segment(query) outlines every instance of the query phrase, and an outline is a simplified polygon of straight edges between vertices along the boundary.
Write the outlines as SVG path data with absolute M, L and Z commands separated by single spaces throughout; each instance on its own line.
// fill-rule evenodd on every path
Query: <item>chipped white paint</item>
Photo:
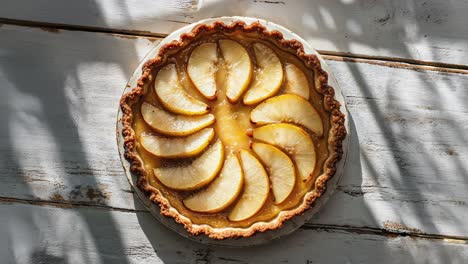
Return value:
M 0 17 L 7 18 L 105 28 L 146 31 L 167 34 L 187 24 L 203 19 L 211 17 L 239 15 L 263 18 L 285 26 L 308 40 L 316 49 L 376 56 L 385 56 L 466 65 L 465 57 L 468 52 L 468 29 L 467 24 L 468 2 L 463 0 L 447 1 L 443 0 L 423 1 L 326 1 L 293 0 L 273 1 L 251 0 L 232 1 L 228 0 L 198 0 L 158 1 L 148 0 L 123 2 L 116 0 L 99 1 L 91 0 L 74 1 L 50 0 L 17 0 L 4 2 L 0 11 Z

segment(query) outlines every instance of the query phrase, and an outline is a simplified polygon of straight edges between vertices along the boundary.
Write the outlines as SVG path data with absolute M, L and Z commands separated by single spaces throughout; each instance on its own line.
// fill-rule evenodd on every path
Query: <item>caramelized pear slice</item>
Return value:
M 286 84 L 284 92 L 290 94 L 294 94 L 298 95 L 307 100 L 309 100 L 310 92 L 308 81 L 303 71 L 299 69 L 296 65 L 290 63 L 286 63 L 285 66 L 286 80 Z
M 201 188 L 211 182 L 218 174 L 223 164 L 224 158 L 224 147 L 220 140 L 218 141 L 198 157 L 188 164 L 178 164 L 173 166 L 156 168 L 153 170 L 156 177 L 163 185 L 176 190 L 193 190 Z
M 199 115 L 207 113 L 209 110 L 209 106 L 203 102 L 198 100 L 187 93 L 180 83 L 176 68 L 174 64 L 168 64 L 159 70 L 156 76 L 154 86 L 155 91 L 163 106 L 170 111 L 174 113 L 186 115 Z
M 243 173 L 238 159 L 235 155 L 231 155 L 226 160 L 220 174 L 207 188 L 200 191 L 187 198 L 183 202 L 186 207 L 193 211 L 208 213 L 215 213 L 223 210 L 232 204 L 239 195 L 242 189 L 243 183 Z
M 198 132 L 187 137 L 182 137 L 170 138 L 148 133 L 141 134 L 140 139 L 141 146 L 147 151 L 158 157 L 167 158 L 182 158 L 191 157 L 197 155 L 207 147 L 214 136 L 214 128 L 206 128 Z
M 323 135 L 323 126 L 321 117 L 315 108 L 307 101 L 298 95 L 290 94 L 286 94 L 278 96 L 269 99 L 260 104 L 252 110 L 250 118 L 253 123 L 258 124 L 265 124 L 286 122 L 287 123 L 294 123 L 308 128 L 318 136 Z
M 252 137 L 263 142 L 277 146 L 288 154 L 296 165 L 300 179 L 305 180 L 311 176 L 315 168 L 316 162 L 316 157 L 315 146 L 309 135 L 302 129 L 294 125 L 284 123 L 272 124 L 253 129 Z
M 244 177 L 244 191 L 227 218 L 231 221 L 241 221 L 249 218 L 255 215 L 260 210 L 267 200 L 269 192 L 269 182 L 267 174 L 260 161 L 247 151 L 245 150 L 240 150 L 240 155 Z
M 243 99 L 244 104 L 249 105 L 254 105 L 274 95 L 279 89 L 283 80 L 283 72 L 282 65 L 279 58 L 272 49 L 265 45 L 260 43 L 254 43 L 253 46 L 257 64 L 257 68 L 255 72 L 255 78 L 247 91 Z
M 294 165 L 290 158 L 283 152 L 277 148 L 267 144 L 259 143 L 252 143 L 252 149 L 257 155 L 263 163 L 266 169 L 269 174 L 269 180 L 270 178 L 272 192 L 275 199 L 275 204 L 279 204 L 285 201 L 289 195 L 290 195 L 294 188 L 296 180 L 295 169 Z
M 189 59 L 187 67 L 187 71 L 190 78 L 195 86 L 202 95 L 208 99 L 212 99 L 216 98 L 216 82 L 215 77 L 217 69 L 218 56 L 217 55 L 217 47 L 216 43 L 203 43 L 196 47 L 192 52 Z
M 188 116 L 172 114 L 152 105 L 148 103 L 144 102 L 141 106 L 141 113 L 144 120 L 147 124 L 157 131 L 163 134 L 173 136 L 184 136 L 192 134 L 214 123 L 215 119 L 214 115 L 210 114 L 197 116 Z
M 235 103 L 239 100 L 241 96 L 245 91 L 249 84 L 252 76 L 252 71 L 253 69 L 251 60 L 249 55 L 246 49 L 238 42 L 226 39 L 224 39 L 219 41 L 220 46 L 223 56 L 225 65 L 227 69 L 226 84 L 226 95 L 230 102 Z

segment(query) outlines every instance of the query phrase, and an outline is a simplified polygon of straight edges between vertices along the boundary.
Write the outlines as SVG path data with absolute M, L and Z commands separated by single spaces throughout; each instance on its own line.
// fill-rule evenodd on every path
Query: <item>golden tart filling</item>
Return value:
M 140 175 L 139 186 L 149 193 L 151 199 L 160 204 L 162 213 L 183 223 L 191 234 L 204 233 L 214 238 L 251 235 L 255 232 L 278 228 L 284 221 L 305 210 L 323 191 L 327 179 L 333 175 L 336 163 L 341 157 L 341 144 L 346 132 L 343 125 L 344 117 L 339 111 L 339 103 L 333 99 L 333 89 L 326 85 L 326 75 L 315 56 L 303 54 L 302 45 L 280 39 L 277 32 L 269 32 L 259 24 L 246 25 L 241 21 L 229 25 L 218 23 L 198 26 L 190 34 L 182 35 L 181 40 L 162 48 L 158 57 L 146 63 L 143 76 L 134 90 L 122 98 L 123 117 L 126 156 L 132 163 L 134 172 Z M 283 211 L 292 212 L 278 221 L 273 221 Z M 268 226 L 242 232 L 257 223 Z M 213 234 L 224 228 L 233 228 L 238 231 Z M 269 228 L 267 222 L 275 222 Z

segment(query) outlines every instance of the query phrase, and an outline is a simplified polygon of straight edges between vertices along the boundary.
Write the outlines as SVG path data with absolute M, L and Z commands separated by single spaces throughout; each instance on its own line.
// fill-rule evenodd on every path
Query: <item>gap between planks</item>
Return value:
M 468 74 L 468 65 L 453 64 L 427 61 L 396 57 L 374 56 L 344 52 L 339 52 L 322 50 L 318 50 L 324 59 L 347 62 L 364 63 L 387 67 L 400 68 L 423 71 L 435 71 L 449 73 Z M 2 24 L 38 28 L 50 32 L 57 33 L 61 30 L 90 32 L 97 33 L 104 33 L 116 35 L 123 37 L 134 38 L 141 38 L 139 37 L 158 39 L 166 37 L 167 34 L 156 33 L 148 31 L 119 29 L 113 29 L 98 27 L 64 24 L 56 23 L 40 22 L 14 19 L 0 18 L 0 28 Z
M 373 228 L 369 227 L 360 227 L 318 224 L 305 223 L 300 229 L 324 231 L 327 232 L 343 232 L 361 235 L 374 235 L 383 236 L 392 239 L 402 237 L 409 237 L 417 239 L 425 239 L 443 241 L 449 243 L 468 245 L 468 237 L 451 236 L 421 233 L 410 231 L 398 230 L 390 228 L 386 229 Z M 5 197 L 0 197 L 0 204 L 26 204 L 36 206 L 48 206 L 65 209 L 80 208 L 88 208 L 123 212 L 128 213 L 146 213 L 150 214 L 150 212 L 146 210 L 130 209 L 114 207 L 110 206 L 76 202 L 62 201 L 56 201 L 34 200 Z
M 448 64 L 424 61 L 402 58 L 397 58 L 378 56 L 374 56 L 360 55 L 342 52 L 338 52 L 318 50 L 318 51 L 325 60 L 330 60 L 346 62 L 363 63 L 387 67 L 415 70 L 418 71 L 434 71 L 446 73 L 468 74 L 468 65 L 464 65 Z
M 24 20 L 0 18 L 0 28 L 2 24 L 19 26 L 37 28 L 50 32 L 54 33 L 58 33 L 62 30 L 71 31 L 79 31 L 97 33 L 103 33 L 114 34 L 123 36 L 127 36 L 129 38 L 137 38 L 141 37 L 152 38 L 163 38 L 167 36 L 167 34 L 162 34 L 154 33 L 149 31 L 133 30 L 117 29 L 113 29 L 98 27 L 75 25 L 63 24 L 57 23 L 39 22 Z

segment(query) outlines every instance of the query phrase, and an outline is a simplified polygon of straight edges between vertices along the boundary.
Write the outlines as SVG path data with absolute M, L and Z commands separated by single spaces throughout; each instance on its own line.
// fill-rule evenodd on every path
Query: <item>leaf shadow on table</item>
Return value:
M 400 83 L 396 82 L 389 76 L 372 76 L 376 81 L 370 82 L 366 73 L 373 72 L 368 68 L 366 72 L 360 63 L 346 63 L 350 74 L 347 77 L 358 86 L 357 98 L 353 94 L 350 110 L 358 120 L 359 129 L 375 129 L 372 134 L 383 139 L 383 145 L 375 145 L 378 141 L 373 138 L 361 138 L 362 157 L 365 189 L 363 194 L 379 195 L 381 199 L 393 201 L 388 209 L 391 214 L 390 221 L 375 224 L 390 231 L 424 233 L 424 231 L 411 228 L 411 224 L 420 223 L 429 230 L 438 234 L 436 215 L 427 208 L 427 203 L 436 203 L 443 197 L 449 195 L 450 184 L 444 185 L 443 175 L 449 171 L 459 176 L 455 179 L 467 185 L 467 172 L 463 160 L 458 156 L 446 158 L 451 149 L 466 150 L 462 142 L 468 141 L 462 124 L 455 124 L 456 118 L 442 118 L 438 111 L 443 112 L 442 116 L 450 116 L 450 106 L 441 104 L 441 100 L 448 91 L 440 88 L 448 88 L 453 85 L 444 82 L 443 73 L 424 71 L 413 73 L 408 69 L 408 78 L 416 78 L 415 82 L 420 83 L 429 91 L 422 94 L 409 94 L 412 100 L 407 100 L 400 94 L 405 92 L 401 89 L 396 89 Z M 336 43 L 338 50 L 350 50 L 350 46 L 370 38 L 365 35 L 373 30 L 364 29 L 361 34 L 347 32 L 349 41 Z M 329 10 L 335 26 L 344 29 L 352 19 L 355 25 L 360 25 L 359 20 L 369 18 L 351 18 L 334 10 Z M 386 23 L 398 23 L 394 17 L 398 6 L 390 4 L 385 9 L 386 13 L 381 24 L 384 33 Z M 431 261 L 442 262 L 450 257 L 442 248 L 438 248 Z M 404 8 L 414 11 L 417 17 L 425 16 L 425 11 L 408 2 Z M 443 201 L 450 205 L 459 202 L 455 199 L 467 199 L 459 192 L 451 193 L 457 197 Z M 455 211 L 449 207 L 441 209 L 448 218 L 452 217 L 456 220 Z M 372 116 L 365 124 L 359 121 L 363 111 Z M 397 37 L 405 33 L 403 25 L 392 33 Z M 443 188 L 432 188 L 427 186 L 431 181 L 440 183 Z M 334 30 L 318 20 L 318 28 Z M 411 57 L 412 51 L 408 49 L 403 51 L 402 57 Z M 391 47 L 379 46 L 363 42 L 373 48 L 391 49 Z M 443 127 L 449 127 L 453 129 L 448 136 Z M 424 30 L 421 26 L 419 37 L 423 38 Z M 385 73 L 377 68 L 382 66 L 375 66 L 375 72 Z M 322 17 L 318 10 L 314 17 Z M 413 216 L 404 215 L 410 210 Z M 440 9 L 436 14 L 447 12 Z M 450 166 L 443 166 L 443 162 L 447 162 Z M 425 175 L 420 171 L 431 172 Z M 377 157 L 374 153 L 380 153 Z M 418 256 L 414 255 L 415 261 Z
M 381 157 L 371 156 L 372 149 L 366 147 L 363 156 L 364 166 L 369 168 L 369 174 L 371 181 L 382 187 L 381 196 L 391 198 L 392 193 L 386 193 L 385 188 L 389 187 L 399 195 L 401 200 L 396 200 L 391 209 L 402 226 L 396 227 L 399 231 L 424 232 L 420 230 L 413 230 L 405 224 L 414 221 L 422 223 L 428 229 L 438 233 L 436 216 L 426 207 L 424 203 L 439 202 L 445 202 L 449 205 L 458 203 L 457 199 L 467 199 L 455 188 L 451 188 L 459 192 L 450 192 L 451 184 L 446 184 L 443 175 L 449 173 L 453 174 L 451 179 L 466 185 L 468 182 L 466 165 L 460 156 L 452 154 L 458 151 L 465 152 L 466 148 L 462 142 L 468 142 L 463 122 L 456 124 L 457 115 L 467 111 L 466 107 L 457 107 L 457 102 L 451 103 L 443 99 L 448 95 L 453 99 L 457 88 L 464 89 L 458 84 L 452 84 L 450 78 L 443 78 L 448 74 L 436 72 L 419 70 L 409 70 L 404 74 L 426 89 L 426 91 L 418 90 L 421 94 L 409 93 L 409 99 L 404 97 L 405 91 L 396 87 L 402 84 L 383 74 L 379 83 L 368 83 L 365 73 L 359 63 L 347 63 L 348 68 L 360 92 L 360 96 L 369 98 L 366 102 L 366 110 L 373 115 L 373 121 L 376 125 L 376 136 L 382 136 L 386 151 L 393 163 L 381 164 L 378 168 Z M 447 6 L 438 6 L 438 11 L 433 13 L 441 17 L 430 17 L 427 10 L 418 5 L 407 2 L 405 8 L 414 12 L 414 16 L 436 24 L 447 12 Z M 381 23 L 384 30 L 386 23 L 396 23 L 397 4 L 388 7 L 385 23 Z M 400 213 L 401 206 L 411 207 L 417 219 L 409 219 Z M 349 50 L 352 43 L 359 42 L 360 37 L 356 36 L 354 41 L 336 44 L 340 49 Z M 458 219 L 448 205 L 442 212 L 449 218 Z M 428 30 L 427 26 L 415 25 L 419 31 L 419 38 L 426 38 L 424 31 Z M 402 51 L 402 57 L 412 57 L 413 50 L 407 49 Z M 406 32 L 401 24 L 401 32 L 392 32 L 397 37 Z M 426 186 L 431 182 L 441 184 L 441 188 Z M 444 260 L 444 251 L 439 251 L 440 258 Z M 433 53 L 434 58 L 440 58 L 440 54 Z M 450 193 L 454 198 L 445 198 Z M 466 96 L 462 91 L 457 95 Z M 377 47 L 386 49 L 385 45 Z M 450 133 L 445 129 L 450 127 Z
M 358 87 L 358 96 L 366 100 L 350 106 L 352 114 L 356 110 L 355 118 L 359 118 L 363 110 L 371 114 L 373 118 L 364 123 L 358 122 L 358 127 L 363 128 L 368 125 L 375 130 L 372 134 L 383 139 L 383 145 L 375 145 L 378 141 L 372 138 L 361 138 L 362 159 L 365 176 L 365 185 L 373 185 L 378 188 L 374 191 L 384 200 L 393 201 L 387 210 L 393 215 L 389 217 L 391 221 L 376 224 L 390 231 L 423 233 L 426 231 L 410 228 L 414 224 L 421 225 L 435 233 L 439 233 L 438 213 L 432 212 L 427 204 L 443 203 L 438 209 L 445 217 L 457 220 L 456 214 L 459 207 L 452 208 L 453 205 L 467 200 L 460 188 L 452 187 L 452 183 L 447 183 L 444 174 L 452 174 L 451 179 L 466 186 L 468 182 L 466 164 L 461 157 L 450 153 L 467 152 L 463 142 L 468 142 L 463 122 L 456 124 L 457 111 L 467 112 L 467 107 L 457 109 L 456 104 L 451 105 L 442 100 L 447 95 L 453 96 L 454 89 L 467 89 L 450 83 L 450 78 L 444 78 L 445 73 L 417 70 L 408 70 L 403 74 L 427 91 L 419 89 L 420 94 L 408 92 L 409 98 L 405 98 L 405 90 L 401 88 L 402 82 L 396 82 L 391 76 L 387 76 L 376 67 L 375 72 L 381 72 L 380 78 L 373 76 L 375 82 L 370 82 L 366 73 L 373 72 L 358 63 L 347 63 L 351 78 Z M 383 33 L 387 23 L 398 23 L 399 12 L 414 12 L 414 17 L 436 21 L 443 18 L 443 14 L 448 13 L 447 6 L 438 6 L 439 10 L 430 12 L 414 3 L 408 2 L 403 5 L 393 4 L 383 5 L 386 12 L 380 25 Z M 363 39 L 369 39 L 366 32 L 373 32 L 364 29 L 362 34 L 354 34 L 350 32 L 350 41 L 337 43 L 339 50 L 350 50 L 351 46 Z M 436 250 L 436 254 L 431 254 L 431 261 L 443 262 L 451 257 L 442 247 Z M 348 22 L 346 16 L 333 13 L 336 25 L 345 27 Z M 393 33 L 397 39 L 406 33 L 403 22 Z M 415 25 L 420 35 L 412 37 L 424 39 L 427 26 Z M 402 51 L 402 57 L 412 57 L 414 50 L 407 49 Z M 464 223 L 459 222 L 453 226 L 454 231 Z M 429 18 L 429 12 L 442 17 Z M 385 46 L 375 46 L 369 45 L 374 48 L 391 49 Z M 415 262 L 418 258 L 417 253 L 412 252 Z M 466 93 L 458 92 L 459 95 L 466 97 Z M 403 213 L 411 211 L 411 216 Z M 365 107 L 358 109 L 363 102 Z M 436 59 L 440 54 L 433 54 Z M 354 18 L 358 21 L 365 18 Z M 445 128 L 451 128 L 449 133 Z M 412 87 L 405 87 L 410 91 Z
M 423 186 L 432 181 L 444 184 L 444 171 L 440 168 L 443 162 L 450 161 L 451 170 L 461 176 L 456 180 L 467 182 L 463 175 L 467 175 L 462 161 L 459 157 L 446 158 L 450 149 L 462 147 L 455 142 L 467 142 L 460 126 L 449 121 L 453 119 L 442 120 L 429 114 L 421 118 L 421 112 L 412 106 L 407 106 L 395 100 L 396 95 L 392 93 L 392 83 L 381 84 L 386 98 L 384 103 L 375 98 L 375 87 L 371 90 L 364 79 L 358 65 L 349 62 L 348 67 L 364 96 L 374 98 L 367 100 L 366 109 L 374 116 L 373 121 L 376 125 L 376 135 L 382 136 L 384 145 L 378 146 L 372 143 L 363 142 L 364 148 L 361 158 L 365 169 L 365 178 L 367 190 L 363 191 L 363 195 L 379 195 L 381 200 L 393 202 L 387 204 L 386 212 L 388 219 L 380 219 L 375 221 L 375 226 L 380 226 L 385 230 L 404 233 L 427 233 L 425 231 L 411 227 L 415 225 L 422 226 L 426 229 L 438 234 L 438 221 L 437 216 L 426 204 L 444 203 L 450 205 L 440 209 L 445 216 L 453 221 L 457 221 L 456 210 L 449 206 L 458 203 L 458 199 L 466 199 L 459 193 L 453 193 L 453 197 L 447 197 L 449 193 L 450 183 L 440 188 Z M 432 73 L 421 73 L 420 79 L 435 95 L 430 105 L 436 109 L 441 106 L 438 102 L 438 89 L 431 80 Z M 436 253 L 431 252 L 431 260 L 439 263 L 451 258 L 450 254 L 441 247 L 436 249 Z M 434 145 L 427 144 L 423 136 L 414 131 L 408 132 L 417 126 L 423 134 L 428 131 L 435 140 Z M 451 134 L 453 140 L 448 140 L 440 124 L 445 122 L 450 122 L 450 127 L 455 128 Z M 421 257 L 417 253 L 411 252 L 414 261 Z M 374 155 L 376 148 L 384 148 L 379 151 L 380 155 Z M 427 168 L 422 171 L 430 174 L 421 173 L 421 168 Z M 460 222 L 453 229 L 464 224 Z M 369 209 L 371 216 L 374 209 Z M 350 106 L 351 110 L 357 106 Z M 363 140 L 374 140 L 367 138 Z M 411 215 L 406 214 L 410 211 Z
M 6 181 L 15 182 L 22 199 L 38 200 L 45 199 L 66 207 L 69 203 L 105 205 L 108 197 L 101 181 L 95 171 L 105 171 L 106 165 L 100 170 L 93 167 L 99 165 L 89 163 L 89 146 L 108 147 L 98 145 L 115 138 L 115 127 L 101 127 L 92 120 L 96 106 L 88 104 L 86 93 L 90 93 L 93 88 L 86 84 L 88 80 L 82 78 L 83 72 L 92 70 L 95 64 L 105 63 L 110 67 L 117 67 L 129 77 L 138 62 L 138 54 L 132 41 L 116 41 L 110 36 L 50 29 L 22 28 L 20 30 L 2 29 L 2 40 L 0 44 L 0 61 L 2 65 L 0 75 L 7 85 L 1 89 L 7 94 L 0 97 L 0 124 L 0 148 L 1 152 L 0 169 Z M 7 261 L 16 262 L 19 255 L 33 263 L 89 263 L 93 260 L 102 263 L 130 263 L 117 225 L 110 210 L 102 210 L 98 220 L 85 209 L 78 209 L 76 218 L 70 226 L 79 225 L 76 229 L 63 229 L 62 218 L 33 210 L 18 213 L 16 221 L 8 223 L 8 228 L 2 227 L 2 239 L 7 239 L 9 248 L 1 249 L 2 257 L 11 257 Z M 95 12 L 96 23 L 102 22 L 99 7 L 96 3 L 88 1 L 86 6 L 78 2 L 70 3 L 56 3 L 56 10 L 78 9 L 82 12 Z M 51 193 L 49 198 L 37 197 L 36 192 L 41 192 L 40 185 L 55 181 L 51 179 L 60 179 L 64 186 L 57 186 L 57 193 Z M 106 139 L 93 138 L 93 130 L 105 129 L 109 132 Z M 27 233 L 29 244 L 16 239 L 19 233 Z M 31 152 L 36 144 L 42 147 L 40 153 Z M 118 108 L 118 98 L 115 98 L 112 113 Z M 81 248 L 79 257 L 74 252 L 74 247 Z M 119 90 L 125 88 L 123 83 L 121 87 L 112 87 Z M 57 226 L 53 231 L 49 231 L 51 226 Z M 34 10 L 34 3 L 27 9 Z M 53 233 L 60 229 L 65 233 Z M 71 237 L 78 241 L 69 242 Z M 111 148 L 116 148 L 113 140 Z M 105 73 L 95 72 L 99 76 Z M 27 41 L 34 38 L 34 42 Z M 102 234 L 104 229 L 107 235 Z
M 86 115 L 86 101 L 82 101 L 87 88 L 80 83 L 80 71 L 92 66 L 95 61 L 119 66 L 129 77 L 132 69 L 129 64 L 136 65 L 136 51 L 132 43 L 115 46 L 115 42 L 107 41 L 104 37 L 97 42 L 83 34 L 81 39 L 74 37 L 59 42 L 55 40 L 51 31 L 47 34 L 36 29 L 30 29 L 30 38 L 40 39 L 43 45 L 37 46 L 30 45 L 27 38 L 18 43 L 14 32 L 3 34 L 0 46 L 5 50 L 21 50 L 22 54 L 0 53 L 4 72 L 0 72 L 10 84 L 5 88 L 7 96 L 0 97 L 0 121 L 1 165 L 2 177 L 12 177 L 7 181 L 15 181 L 30 194 L 28 198 L 36 200 L 34 189 L 27 189 L 27 181 L 50 177 L 64 177 L 66 184 L 74 187 L 79 186 L 75 192 L 67 190 L 61 202 L 81 201 L 91 186 L 94 193 L 104 193 L 96 174 L 90 164 L 85 142 L 90 134 L 86 133 L 77 126 L 76 119 Z M 350 197 L 365 205 L 362 214 L 365 219 L 374 218 L 372 208 L 367 208 L 363 196 L 370 194 L 359 185 L 365 182 L 379 188 L 369 193 L 387 198 L 394 194 L 385 192 L 386 187 L 397 190 L 399 194 L 411 193 L 409 197 L 388 209 L 405 224 L 406 216 L 400 214 L 400 206 L 410 206 L 417 213 L 418 221 L 424 222 L 427 227 L 437 229 L 424 204 L 438 201 L 427 201 L 426 193 L 434 190 L 420 188 L 418 178 L 431 176 L 435 180 L 443 178 L 439 159 L 443 159 L 455 168 L 452 172 L 459 175 L 459 183 L 467 185 L 466 161 L 462 160 L 466 150 L 464 145 L 467 141 L 464 124 L 455 123 L 452 118 L 424 123 L 425 131 L 438 140 L 436 146 L 430 146 L 406 132 L 417 122 L 427 121 L 410 119 L 422 112 L 413 106 L 401 110 L 398 100 L 402 100 L 394 91 L 395 83 L 370 84 L 358 63 L 347 63 L 352 79 L 360 89 L 359 96 L 365 105 L 364 109 L 373 115 L 372 124 L 377 124 L 376 136 L 383 135 L 388 152 L 379 152 L 393 157 L 388 164 L 381 164 L 381 157 L 372 156 L 372 150 L 367 143 L 373 138 L 351 138 L 351 148 L 355 150 L 357 141 L 361 156 L 355 161 L 360 163 L 349 178 L 346 174 L 342 182 L 352 178 L 353 190 L 364 194 Z M 174 257 L 196 263 L 229 263 L 242 258 L 239 262 L 262 263 L 265 256 L 272 262 L 278 262 L 288 257 L 291 262 L 305 262 L 307 254 L 320 256 L 341 251 L 346 244 L 333 244 L 340 239 L 350 244 L 356 241 L 340 237 L 346 236 L 346 232 L 305 227 L 292 235 L 268 245 L 249 249 L 229 249 L 204 246 L 178 236 L 160 224 L 147 213 L 138 212 L 138 219 L 142 228 L 160 258 L 170 264 Z M 397 4 L 387 3 L 380 5 L 378 1 L 348 2 L 337 6 L 329 6 L 328 1 L 323 1 L 307 10 L 307 16 L 300 19 L 313 19 L 317 27 L 305 26 L 305 30 L 318 35 L 323 31 L 347 32 L 348 42 L 336 43 L 338 50 L 349 50 L 352 45 L 366 45 L 375 49 L 392 50 L 392 43 L 377 44 L 367 41 L 381 34 L 393 34 L 398 41 L 398 36 L 406 34 L 403 25 L 391 31 L 386 30 L 391 23 L 401 23 L 395 15 Z M 104 212 L 98 223 L 84 210 L 78 210 L 85 224 L 82 230 L 66 230 L 82 239 L 82 247 L 86 250 L 88 244 L 96 246 L 88 253 L 96 255 L 100 262 L 129 263 L 123 240 L 110 212 Z M 50 216 L 26 212 L 13 223 L 9 223 L 9 230 L 2 228 L 2 239 L 7 240 L 9 248 L 0 248 L 0 255 L 7 256 L 19 248 L 15 246 L 15 232 L 30 230 L 31 245 L 40 245 L 42 241 L 58 240 L 60 252 L 48 252 L 46 246 L 29 250 L 31 259 L 53 263 L 66 263 L 70 257 L 66 251 L 70 249 L 66 237 L 42 237 L 41 228 L 57 224 L 57 220 Z M 44 166 L 44 160 L 38 153 L 30 153 L 27 144 L 21 144 L 22 136 L 33 136 L 37 129 L 50 130 L 49 136 L 54 139 L 54 144 L 47 146 L 46 155 L 58 154 L 56 167 L 43 167 L 38 171 L 35 166 Z M 446 107 L 437 100 L 447 92 L 433 82 L 446 82 L 448 88 L 456 86 L 436 73 L 424 72 L 416 77 L 435 95 L 423 103 L 435 109 Z M 86 5 L 67 2 L 57 4 L 56 10 L 79 10 L 96 14 L 96 22 L 104 23 L 99 6 L 90 0 Z M 363 241 L 370 241 L 363 249 L 362 256 L 366 256 L 369 250 L 391 257 L 392 249 L 375 235 L 364 236 Z M 377 17 L 349 17 L 346 12 L 350 8 L 377 8 L 382 15 Z M 434 262 L 442 262 L 449 257 L 441 246 L 428 252 Z M 427 10 L 408 2 L 402 12 L 410 11 L 423 19 L 427 14 Z M 369 125 L 361 122 L 356 105 L 348 104 L 357 124 L 355 131 Z M 447 134 L 437 125 L 447 121 L 455 139 L 449 142 L 442 140 Z M 434 172 L 430 175 L 421 175 L 417 166 L 427 166 Z M 37 155 L 37 164 L 24 164 L 25 156 Z M 376 28 L 365 28 L 363 19 L 375 19 Z M 63 49 L 78 50 L 72 57 L 61 56 Z M 420 29 L 414 38 L 421 41 L 424 37 L 424 27 L 416 24 Z M 353 32 L 347 29 L 348 24 L 360 25 L 360 32 Z M 333 196 L 318 217 L 322 217 L 334 201 Z M 82 171 L 79 175 L 68 174 L 72 167 Z M 400 57 L 409 57 L 415 51 L 408 49 Z M 124 16 L 129 16 L 124 5 L 118 4 Z M 377 97 L 380 91 L 385 91 L 384 103 Z M 105 204 L 105 200 L 90 199 L 98 205 Z M 442 5 L 440 13 L 444 14 L 449 5 Z M 436 194 L 443 195 L 447 193 L 435 187 Z M 215 10 L 226 5 L 222 2 L 217 2 Z M 35 138 L 37 144 L 49 139 Z M 34 3 L 25 11 L 34 12 Z M 65 84 L 69 84 L 73 89 L 64 91 Z M 447 208 L 443 213 L 449 215 L 454 213 Z M 84 263 L 93 257 L 82 256 Z M 244 9 L 240 7 L 234 11 L 242 14 Z M 433 57 L 443 58 L 443 51 Z M 434 23 L 443 18 L 431 17 Z M 334 28 L 327 22 L 330 18 L 330 14 Z M 85 177 L 86 186 L 80 185 Z M 376 34 L 366 39 L 366 34 Z M 84 48 L 90 53 L 80 53 Z M 414 150 L 408 151 L 408 146 L 413 146 Z M 419 200 L 422 203 L 406 203 Z M 101 228 L 106 227 L 104 237 Z M 114 130 L 108 137 L 114 137 Z M 342 215 L 346 215 L 348 211 L 343 210 Z M 80 15 L 79 11 L 70 15 Z M 81 237 L 83 231 L 89 232 Z M 453 145 L 457 141 L 462 145 Z M 302 11 L 296 14 L 306 14 Z

